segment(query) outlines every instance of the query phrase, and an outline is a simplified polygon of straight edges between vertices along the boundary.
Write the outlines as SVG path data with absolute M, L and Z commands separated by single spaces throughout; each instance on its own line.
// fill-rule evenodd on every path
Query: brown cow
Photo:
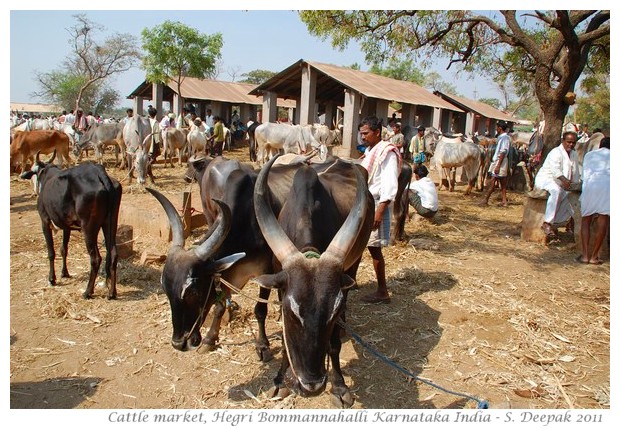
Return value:
M 29 160 L 31 165 L 37 152 L 44 154 L 49 154 L 55 151 L 59 157 L 63 165 L 71 165 L 72 161 L 69 155 L 69 146 L 70 140 L 67 134 L 63 132 L 55 130 L 35 130 L 31 131 L 17 131 L 12 139 L 10 149 L 10 171 L 20 172 L 26 170 L 26 161 Z

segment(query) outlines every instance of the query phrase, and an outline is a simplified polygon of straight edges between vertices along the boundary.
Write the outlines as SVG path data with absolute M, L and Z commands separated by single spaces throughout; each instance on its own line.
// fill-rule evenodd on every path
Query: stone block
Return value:
M 124 259 L 129 258 L 134 253 L 133 246 L 133 227 L 130 225 L 119 225 L 117 229 L 116 240 L 117 249 L 117 253 L 119 258 Z
M 523 216 L 521 226 L 521 239 L 526 241 L 546 244 L 547 239 L 541 228 L 544 218 L 547 199 L 533 198 L 528 196 L 525 201 L 523 208 Z

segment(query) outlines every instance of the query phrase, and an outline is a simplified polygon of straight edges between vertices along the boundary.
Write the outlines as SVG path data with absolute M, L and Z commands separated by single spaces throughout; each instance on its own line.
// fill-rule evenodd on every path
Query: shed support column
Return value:
M 379 120 L 383 121 L 383 125 L 386 126 L 388 125 L 387 121 L 389 108 L 389 103 L 387 100 L 377 99 L 376 102 L 376 115 L 379 119 Z
M 138 115 L 143 115 L 143 97 L 136 96 L 133 101 L 133 109 L 135 114 Z
M 357 92 L 346 88 L 344 99 L 344 112 L 343 117 L 344 121 L 343 136 L 343 141 L 342 145 L 333 147 L 333 154 L 342 158 L 359 158 L 359 154 L 357 151 L 357 139 L 358 125 L 360 121 L 359 113 L 361 102 L 361 95 Z
M 402 130 L 405 140 L 405 145 L 409 144 L 411 139 L 416 133 L 415 125 L 416 105 L 407 104 L 403 104 L 401 112 L 401 122 Z
M 153 83 L 152 86 L 152 99 L 154 106 L 157 111 L 156 117 L 159 122 L 163 116 L 163 84 L 159 83 Z
M 296 105 L 294 109 L 292 120 L 294 124 L 300 124 L 301 100 L 299 99 L 296 100 Z
M 441 108 L 435 108 L 433 109 L 432 120 L 432 126 L 437 129 L 441 131 L 442 131 L 441 126 Z
M 335 104 L 330 102 L 326 104 L 325 109 L 325 125 L 329 127 L 330 129 L 334 127 L 334 122 L 336 122 L 335 114 L 336 108 Z
M 299 125 L 306 125 L 315 123 L 316 113 L 315 107 L 316 93 L 317 72 L 316 74 L 309 65 L 302 68 L 301 93 L 301 99 Z
M 277 122 L 277 94 L 270 91 L 268 91 L 263 94 L 263 97 L 262 122 Z
M 240 120 L 242 124 L 246 124 L 252 117 L 251 108 L 253 106 L 246 104 L 241 104 L 240 107 L 239 116 L 240 114 Z
M 466 114 L 465 129 L 465 134 L 467 134 L 471 136 L 473 136 L 475 131 L 474 128 L 474 115 L 476 115 L 472 112 L 467 112 Z
M 176 93 L 174 93 L 173 98 L 173 102 L 171 107 L 171 111 L 175 113 L 178 118 L 182 113 L 182 105 L 183 99 Z

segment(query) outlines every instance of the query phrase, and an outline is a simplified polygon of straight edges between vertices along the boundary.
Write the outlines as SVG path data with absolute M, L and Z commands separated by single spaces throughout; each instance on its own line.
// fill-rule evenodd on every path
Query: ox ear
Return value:
M 352 278 L 348 275 L 346 274 L 342 274 L 341 285 L 342 283 L 341 290 L 348 290 L 353 288 L 357 286 L 357 284 L 356 280 Z
M 214 272 L 221 272 L 227 269 L 235 263 L 247 255 L 243 252 L 239 252 L 241 253 L 236 253 L 220 259 L 215 261 L 214 262 Z
M 275 274 L 268 274 L 262 275 L 253 279 L 261 288 L 274 289 L 280 289 L 285 285 L 288 280 L 288 275 L 284 272 L 281 271 Z

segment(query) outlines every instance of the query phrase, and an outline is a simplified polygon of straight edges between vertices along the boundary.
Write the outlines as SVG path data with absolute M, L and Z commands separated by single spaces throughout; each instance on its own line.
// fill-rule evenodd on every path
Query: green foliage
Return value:
M 439 91 L 443 93 L 459 96 L 461 95 L 457 88 L 452 84 L 444 81 L 440 74 L 436 72 L 430 72 L 425 75 L 424 80 L 424 86 L 428 89 L 432 91 Z
M 358 42 L 368 64 L 382 64 L 388 58 L 422 59 L 421 65 L 432 63 L 439 56 L 449 58 L 448 68 L 455 64 L 463 70 L 492 77 L 496 82 L 505 85 L 511 81 L 522 103 L 529 94 L 535 94 L 546 121 L 545 146 L 544 156 L 559 140 L 563 122 L 569 107 L 564 101 L 564 97 L 575 89 L 575 85 L 587 65 L 594 69 L 605 69 L 609 61 L 610 10 L 584 10 L 520 11 L 510 10 L 477 12 L 466 10 L 372 10 L 344 11 L 316 10 L 299 12 L 310 33 L 323 39 L 330 39 L 333 47 L 344 49 L 351 39 Z
M 239 82 L 252 84 L 259 85 L 265 82 L 278 73 L 270 71 L 268 70 L 256 69 L 240 75 L 244 78 Z
M 92 110 L 100 113 L 105 109 L 111 108 L 119 99 L 119 94 L 107 86 L 110 79 L 115 75 L 128 70 L 138 62 L 139 54 L 135 45 L 135 38 L 127 34 L 114 34 L 108 37 L 102 42 L 97 42 L 95 35 L 104 28 L 88 19 L 84 14 L 74 15 L 77 21 L 75 25 L 67 30 L 71 37 L 68 41 L 72 47 L 72 51 L 64 60 L 62 68 L 48 72 L 35 72 L 36 79 L 40 90 L 32 94 L 71 110 L 80 107 L 87 111 Z
M 400 60 L 396 58 L 391 58 L 388 62 L 386 67 L 384 68 L 377 64 L 372 65 L 369 71 L 372 73 L 398 80 L 413 82 L 420 85 L 423 85 L 425 80 L 424 75 L 419 67 L 417 67 L 411 59 Z
M 496 98 L 482 98 L 478 100 L 480 102 L 491 106 L 496 108 L 497 109 L 501 109 L 501 101 Z
M 594 74 L 585 79 L 581 86 L 584 91 L 584 95 L 577 98 L 576 109 L 576 119 L 578 123 L 588 123 L 590 132 L 595 128 L 600 128 L 604 130 L 610 130 L 610 98 L 609 75 L 601 74 Z
M 180 86 L 185 76 L 202 79 L 214 77 L 216 70 L 216 62 L 221 56 L 221 51 L 223 44 L 223 39 L 221 33 L 210 35 L 202 34 L 196 30 L 180 22 L 165 21 L 164 23 L 151 29 L 145 28 L 142 32 L 142 47 L 146 53 L 143 59 L 143 67 L 146 72 L 146 80 L 151 83 L 162 83 L 167 84 L 171 81 L 177 83 L 177 89 L 180 94 Z

